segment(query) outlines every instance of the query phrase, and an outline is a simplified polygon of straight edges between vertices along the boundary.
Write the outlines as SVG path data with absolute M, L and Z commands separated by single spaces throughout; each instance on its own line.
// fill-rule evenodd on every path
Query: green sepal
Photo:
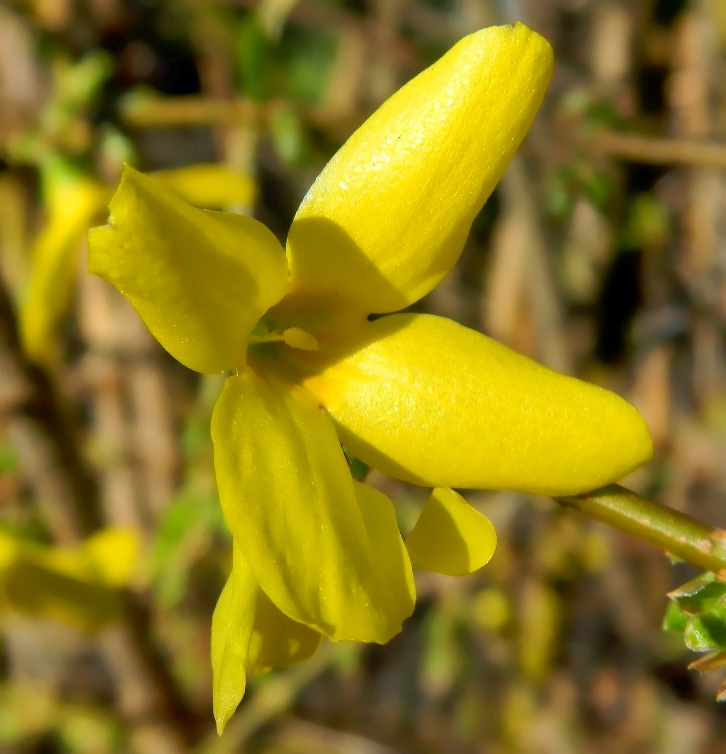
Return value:
M 720 616 L 708 614 L 690 617 L 684 633 L 685 642 L 689 649 L 700 652 L 726 649 L 726 621 Z
M 667 606 L 662 625 L 663 630 L 683 633 L 685 630 L 689 620 L 688 616 L 683 614 L 675 602 L 670 602 Z
M 689 615 L 700 615 L 706 613 L 715 613 L 722 612 L 726 606 L 726 583 L 703 578 L 699 578 L 692 581 L 669 594 L 670 599 L 676 604 L 681 611 Z

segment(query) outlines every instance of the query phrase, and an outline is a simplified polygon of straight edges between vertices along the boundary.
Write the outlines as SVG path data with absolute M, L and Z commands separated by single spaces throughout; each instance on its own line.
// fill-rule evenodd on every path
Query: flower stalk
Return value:
M 662 549 L 672 555 L 707 571 L 726 572 L 726 530 L 713 528 L 686 514 L 663 505 L 617 484 L 612 484 L 589 493 L 553 498 L 561 505 L 575 509 L 591 518 L 601 521 L 623 532 Z

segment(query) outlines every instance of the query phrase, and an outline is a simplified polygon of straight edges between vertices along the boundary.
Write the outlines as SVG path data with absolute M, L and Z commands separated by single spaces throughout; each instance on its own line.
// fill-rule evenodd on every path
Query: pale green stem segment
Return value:
M 667 507 L 616 484 L 612 484 L 589 493 L 578 495 L 553 498 L 561 505 L 577 509 L 589 517 L 606 523 L 619 530 L 658 547 L 679 558 L 707 571 L 726 571 L 726 530 L 713 528 L 688 515 Z

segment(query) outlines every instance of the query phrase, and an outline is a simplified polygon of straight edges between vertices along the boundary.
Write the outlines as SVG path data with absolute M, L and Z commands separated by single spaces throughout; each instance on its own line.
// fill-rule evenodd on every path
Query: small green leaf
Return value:
M 241 28 L 237 42 L 236 59 L 240 87 L 243 94 L 255 101 L 262 102 L 268 99 L 271 94 L 271 73 L 273 62 L 273 43 L 266 34 L 257 15 L 253 14 L 246 19 Z
M 318 29 L 313 30 L 292 22 L 285 26 L 280 47 L 280 86 L 289 97 L 310 105 L 318 104 L 322 99 L 337 55 L 338 41 L 334 34 Z
M 713 612 L 723 606 L 722 600 L 726 594 L 726 583 L 713 581 L 703 577 L 689 582 L 668 595 L 671 600 L 676 603 L 681 611 L 690 615 L 696 615 Z
M 700 657 L 688 665 L 689 669 L 694 670 L 700 673 L 709 672 L 726 667 L 726 652 L 720 652 L 716 651 Z
M 550 215 L 557 220 L 563 221 L 569 216 L 572 211 L 574 204 L 574 188 L 572 184 L 572 177 L 568 168 L 562 168 L 552 172 L 547 178 L 546 195 L 547 209 Z
M 703 588 L 704 584 L 713 582 L 715 578 L 714 574 L 710 572 L 706 572 L 700 576 L 682 585 L 668 594 L 669 598 L 674 599 L 677 597 L 696 594 L 699 590 Z
M 302 127 L 299 119 L 293 109 L 286 104 L 282 104 L 273 110 L 270 122 L 272 139 L 276 151 L 285 162 L 291 165 L 299 165 L 304 161 L 306 149 Z
M 351 474 L 356 481 L 364 481 L 370 470 L 370 467 L 362 461 L 356 458 L 350 458 L 350 468 Z
M 608 177 L 601 172 L 595 172 L 585 181 L 583 186 L 585 195 L 592 204 L 598 209 L 603 210 L 606 206 L 612 195 L 612 187 Z
M 677 632 L 681 633 L 685 631 L 689 618 L 680 611 L 677 605 L 673 602 L 670 602 L 667 607 L 662 626 L 664 630 L 669 631 Z
M 190 570 L 217 537 L 229 538 L 229 533 L 224 525 L 220 507 L 215 496 L 201 494 L 185 493 L 175 500 L 164 515 L 151 549 L 148 566 L 154 585 L 155 596 L 159 606 L 170 607 L 178 603 L 185 595 Z
M 714 615 L 700 615 L 690 619 L 685 631 L 685 643 L 692 651 L 706 651 L 720 649 L 726 649 L 726 622 Z
M 13 447 L 8 443 L 2 443 L 0 446 L 0 475 L 12 474 L 18 471 L 18 460 Z

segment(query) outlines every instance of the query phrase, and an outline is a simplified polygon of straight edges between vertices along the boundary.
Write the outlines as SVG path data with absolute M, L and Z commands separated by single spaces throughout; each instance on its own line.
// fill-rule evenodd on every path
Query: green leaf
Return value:
M 715 651 L 702 656 L 689 664 L 689 669 L 694 670 L 700 673 L 710 672 L 722 669 L 726 666 L 726 652 Z
M 685 643 L 692 651 L 706 651 L 720 649 L 726 649 L 726 622 L 715 615 L 700 615 L 690 619 L 685 631 Z
M 149 569 L 154 585 L 156 599 L 161 606 L 170 607 L 178 603 L 186 593 L 188 577 L 193 565 L 211 545 L 214 537 L 220 536 L 229 539 L 217 498 L 213 495 L 185 494 L 175 500 L 164 515 L 150 553 Z
M 286 163 L 296 166 L 304 162 L 306 155 L 306 147 L 301 123 L 294 110 L 286 104 L 282 104 L 273 110 L 270 122 L 271 133 L 275 149 L 279 155 Z
M 369 466 L 359 459 L 353 457 L 349 461 L 351 474 L 356 481 L 363 482 L 367 476 L 370 470 Z
M 669 593 L 669 597 L 673 598 L 675 596 L 695 594 L 698 590 L 702 588 L 705 583 L 712 583 L 715 579 L 715 574 L 711 572 L 706 572 L 686 583 Z
M 262 102 L 268 99 L 271 94 L 271 74 L 273 59 L 273 43 L 266 34 L 256 14 L 251 14 L 243 23 L 237 41 L 236 58 L 237 70 L 240 88 L 243 94 L 255 101 Z
M 0 446 L 0 475 L 7 475 L 16 473 L 19 467 L 17 457 L 13 447 L 8 443 L 2 443 Z
M 607 176 L 601 172 L 594 172 L 584 183 L 584 192 L 589 201 L 598 209 L 604 210 L 612 195 L 612 186 Z
M 322 99 L 336 56 L 338 40 L 332 33 L 317 29 L 313 30 L 294 23 L 288 23 L 284 30 L 280 47 L 281 87 L 292 98 L 310 105 L 315 105 Z
M 562 221 L 566 219 L 572 211 L 574 204 L 574 189 L 571 172 L 568 168 L 561 168 L 551 172 L 547 177 L 546 194 L 547 209 L 549 213 L 554 219 Z
M 63 69 L 59 76 L 57 83 L 58 98 L 69 115 L 76 113 L 82 107 L 98 97 L 104 84 L 112 74 L 115 66 L 113 57 L 103 50 L 96 50 L 88 53 L 82 58 L 71 66 Z
M 681 633 L 685 631 L 689 620 L 689 618 L 681 612 L 676 603 L 672 602 L 667 606 L 662 626 L 663 630 L 677 632 Z
M 723 607 L 723 599 L 726 594 L 726 583 L 714 581 L 707 577 L 700 577 L 689 582 L 668 595 L 671 600 L 676 604 L 682 612 L 691 615 L 697 615 L 712 612 Z

